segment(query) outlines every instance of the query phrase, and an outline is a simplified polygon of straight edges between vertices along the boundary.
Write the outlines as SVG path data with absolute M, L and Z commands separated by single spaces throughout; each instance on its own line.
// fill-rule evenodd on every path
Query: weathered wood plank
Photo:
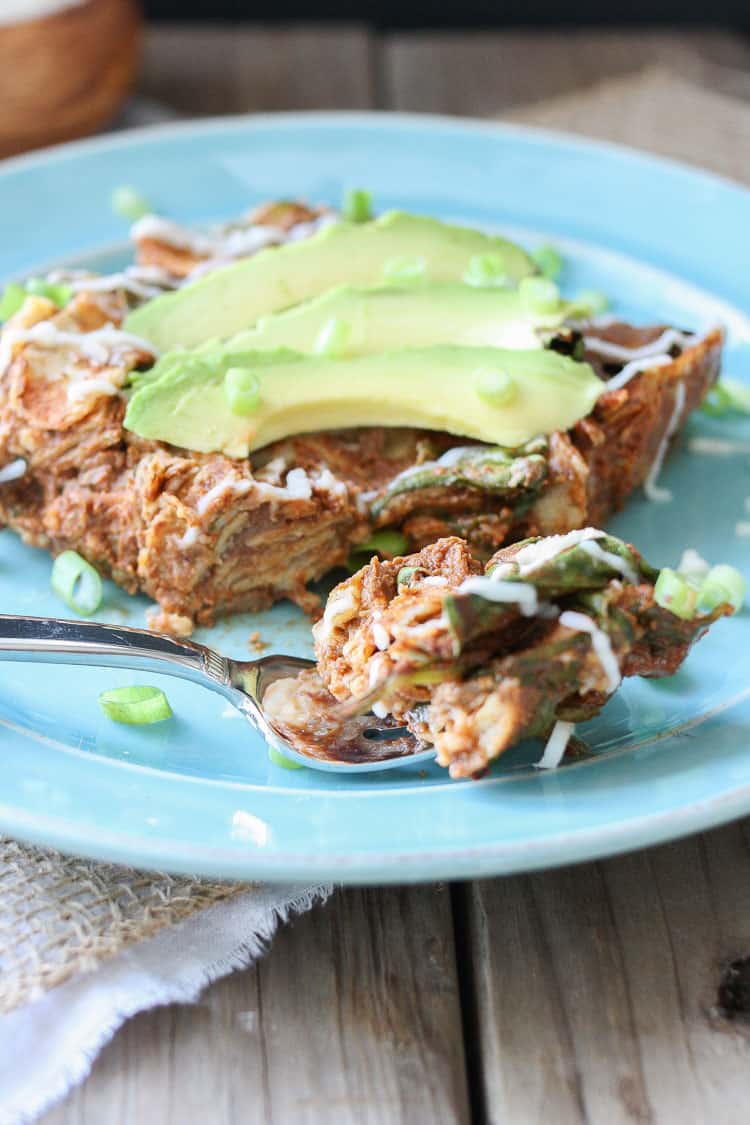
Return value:
M 719 89 L 750 92 L 748 69 L 750 47 L 742 37 L 716 31 L 646 31 L 637 28 L 569 29 L 562 31 L 541 29 L 486 32 L 403 34 L 388 38 L 382 66 L 382 84 L 386 105 L 403 110 L 496 117 L 510 110 L 580 92 L 602 80 L 634 74 L 650 65 L 661 65 Z
M 176 25 L 150 26 L 145 39 L 139 93 L 165 103 L 184 116 L 326 108 L 365 108 L 372 104 L 372 78 L 371 41 L 366 29 L 351 26 L 314 28 L 301 25 L 274 28 L 257 25 L 216 26 Z
M 464 1125 L 469 1121 L 449 891 L 442 886 L 403 890 L 340 892 L 326 907 L 313 911 L 279 933 L 268 956 L 253 970 L 237 973 L 209 988 L 198 1006 L 164 1008 L 133 1018 L 101 1054 L 88 1081 L 43 1118 L 44 1125 L 184 1125 L 235 1125 L 239 1122 L 271 1122 L 280 1125 L 411 1125 L 422 1121 L 444 1125 Z
M 473 953 L 484 1100 L 490 1125 L 514 1121 L 594 1122 L 699 1125 L 713 1120 L 732 1125 L 747 1122 L 749 1027 L 722 1017 L 717 1008 L 718 986 L 727 961 L 750 954 L 750 856 L 745 825 L 732 825 L 697 838 L 601 863 L 527 877 L 476 883 L 469 894 L 469 943 Z

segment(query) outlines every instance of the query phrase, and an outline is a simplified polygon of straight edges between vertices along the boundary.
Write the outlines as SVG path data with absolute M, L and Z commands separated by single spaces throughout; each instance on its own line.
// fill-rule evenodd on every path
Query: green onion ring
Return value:
M 51 588 L 65 602 L 68 607 L 81 616 L 88 616 L 96 612 L 102 602 L 102 581 L 97 571 L 75 551 L 66 550 L 54 560 L 51 576 Z
M 366 222 L 372 219 L 372 197 L 369 191 L 358 188 L 352 188 L 345 193 L 342 210 L 343 216 L 346 220 L 356 223 Z
M 98 702 L 108 718 L 116 722 L 137 725 L 145 725 L 163 721 L 171 717 L 173 713 L 165 693 L 161 689 L 146 685 L 117 688 L 100 692 Z

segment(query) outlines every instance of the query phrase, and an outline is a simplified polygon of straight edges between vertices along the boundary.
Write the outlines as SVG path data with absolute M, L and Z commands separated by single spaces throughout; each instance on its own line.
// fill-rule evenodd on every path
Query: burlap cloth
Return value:
M 9 1011 L 78 974 L 88 973 L 126 948 L 215 903 L 248 890 L 246 886 L 140 873 L 131 869 L 66 858 L 54 852 L 0 840 L 0 1011 Z M 583 133 L 629 144 L 702 165 L 738 179 L 750 180 L 750 102 L 700 86 L 705 74 L 687 76 L 654 67 L 631 77 L 612 80 L 587 90 L 510 112 L 504 119 Z

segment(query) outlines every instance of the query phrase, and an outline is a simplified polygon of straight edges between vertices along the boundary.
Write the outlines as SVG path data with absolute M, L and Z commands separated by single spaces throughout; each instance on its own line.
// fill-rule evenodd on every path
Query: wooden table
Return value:
M 491 1123 L 745 1125 L 750 1121 L 750 1022 L 750 970 L 740 964 L 725 978 L 727 967 L 750 955 L 750 836 L 747 822 L 635 854 L 553 872 L 450 886 L 344 891 L 279 934 L 264 961 L 209 988 L 197 1006 L 160 1009 L 131 1020 L 101 1054 L 88 1081 L 43 1120 L 49 1125 L 240 1125 Z M 152 28 L 147 40 L 141 91 L 186 114 L 329 107 L 368 107 L 503 116 L 590 131 L 679 155 L 750 180 L 750 137 L 746 107 L 726 96 L 750 97 L 750 47 L 721 33 L 562 32 L 376 36 L 361 28 L 220 29 Z M 711 88 L 711 101 L 691 115 L 681 94 L 664 95 L 666 67 Z M 650 65 L 644 97 L 632 97 L 635 70 Z M 615 87 L 597 94 L 597 83 L 615 78 Z M 740 1008 L 730 1019 L 721 1002 Z M 719 995 L 722 978 L 734 987 Z

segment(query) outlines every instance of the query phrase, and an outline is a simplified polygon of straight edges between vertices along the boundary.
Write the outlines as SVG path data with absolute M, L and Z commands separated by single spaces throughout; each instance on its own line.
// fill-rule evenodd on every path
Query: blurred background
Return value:
M 714 132 L 723 132 L 722 170 L 746 175 L 750 142 L 745 111 L 750 103 L 750 0 L 587 0 L 440 0 L 381 0 L 375 9 L 347 0 L 0 0 L 0 157 L 98 131 L 186 117 L 261 111 L 373 108 L 499 117 L 627 140 L 696 160 L 696 137 L 703 138 L 700 162 L 711 166 Z M 696 111 L 694 93 L 705 93 Z M 626 99 L 628 113 L 617 112 Z

